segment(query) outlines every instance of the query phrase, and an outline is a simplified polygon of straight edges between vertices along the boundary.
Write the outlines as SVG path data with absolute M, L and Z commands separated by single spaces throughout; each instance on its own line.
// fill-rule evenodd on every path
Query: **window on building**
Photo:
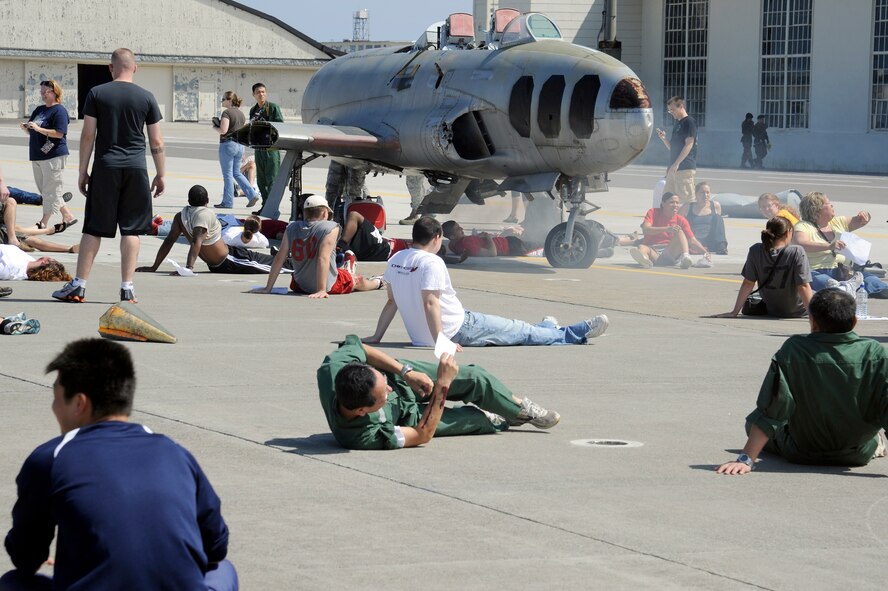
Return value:
M 688 113 L 694 117 L 698 126 L 705 126 L 706 106 L 708 26 L 709 0 L 665 0 L 664 89 L 664 102 L 675 95 L 684 97 Z M 663 116 L 665 121 L 671 121 L 671 117 L 663 105 Z
M 875 0 L 873 50 L 872 98 L 871 117 L 871 128 L 875 130 L 888 130 L 888 0 Z
M 809 128 L 811 44 L 813 0 L 763 0 L 761 48 L 760 112 L 765 115 L 769 127 L 784 128 Z

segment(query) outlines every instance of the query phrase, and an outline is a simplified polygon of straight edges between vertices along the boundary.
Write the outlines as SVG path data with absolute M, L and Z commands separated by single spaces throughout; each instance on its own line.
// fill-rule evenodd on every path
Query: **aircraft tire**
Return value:
M 575 223 L 571 245 L 564 244 L 564 238 L 566 233 L 567 223 L 563 222 L 552 229 L 547 236 L 544 248 L 545 255 L 550 265 L 556 268 L 587 268 L 591 266 L 596 258 L 601 237 L 599 231 L 580 222 Z

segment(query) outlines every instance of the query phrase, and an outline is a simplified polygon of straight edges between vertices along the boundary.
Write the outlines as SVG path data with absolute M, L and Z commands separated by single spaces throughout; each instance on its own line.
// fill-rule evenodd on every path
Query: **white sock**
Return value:
M 72 281 L 72 285 L 76 287 L 85 287 L 87 283 L 87 281 L 78 277 L 75 277 Z

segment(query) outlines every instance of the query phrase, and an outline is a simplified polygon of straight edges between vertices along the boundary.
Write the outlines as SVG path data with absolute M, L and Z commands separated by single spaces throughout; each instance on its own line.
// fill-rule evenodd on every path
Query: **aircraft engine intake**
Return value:
M 454 148 L 459 156 L 465 160 L 478 160 L 489 157 L 494 154 L 495 150 L 480 112 L 476 111 L 470 111 L 459 116 L 453 123 L 452 128 Z

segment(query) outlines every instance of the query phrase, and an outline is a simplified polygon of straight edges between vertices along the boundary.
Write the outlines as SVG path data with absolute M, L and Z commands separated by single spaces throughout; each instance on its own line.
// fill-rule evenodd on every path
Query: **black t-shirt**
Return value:
M 378 229 L 371 223 L 365 219 L 359 226 L 354 236 L 349 244 L 348 248 L 354 252 L 358 261 L 387 261 L 391 250 L 390 244 L 381 235 Z
M 143 130 L 144 126 L 154 124 L 161 120 L 162 116 L 154 96 L 148 91 L 133 83 L 113 81 L 92 88 L 86 98 L 83 113 L 97 119 L 97 131 L 95 149 L 95 164 L 108 168 L 147 168 L 145 157 L 146 139 Z
M 671 158 L 670 165 L 674 163 L 685 146 L 686 140 L 689 137 L 694 138 L 694 143 L 689 155 L 678 165 L 678 170 L 696 170 L 696 159 L 697 145 L 696 141 L 697 131 L 696 123 L 692 117 L 687 116 L 675 123 L 670 141 L 670 154 Z

